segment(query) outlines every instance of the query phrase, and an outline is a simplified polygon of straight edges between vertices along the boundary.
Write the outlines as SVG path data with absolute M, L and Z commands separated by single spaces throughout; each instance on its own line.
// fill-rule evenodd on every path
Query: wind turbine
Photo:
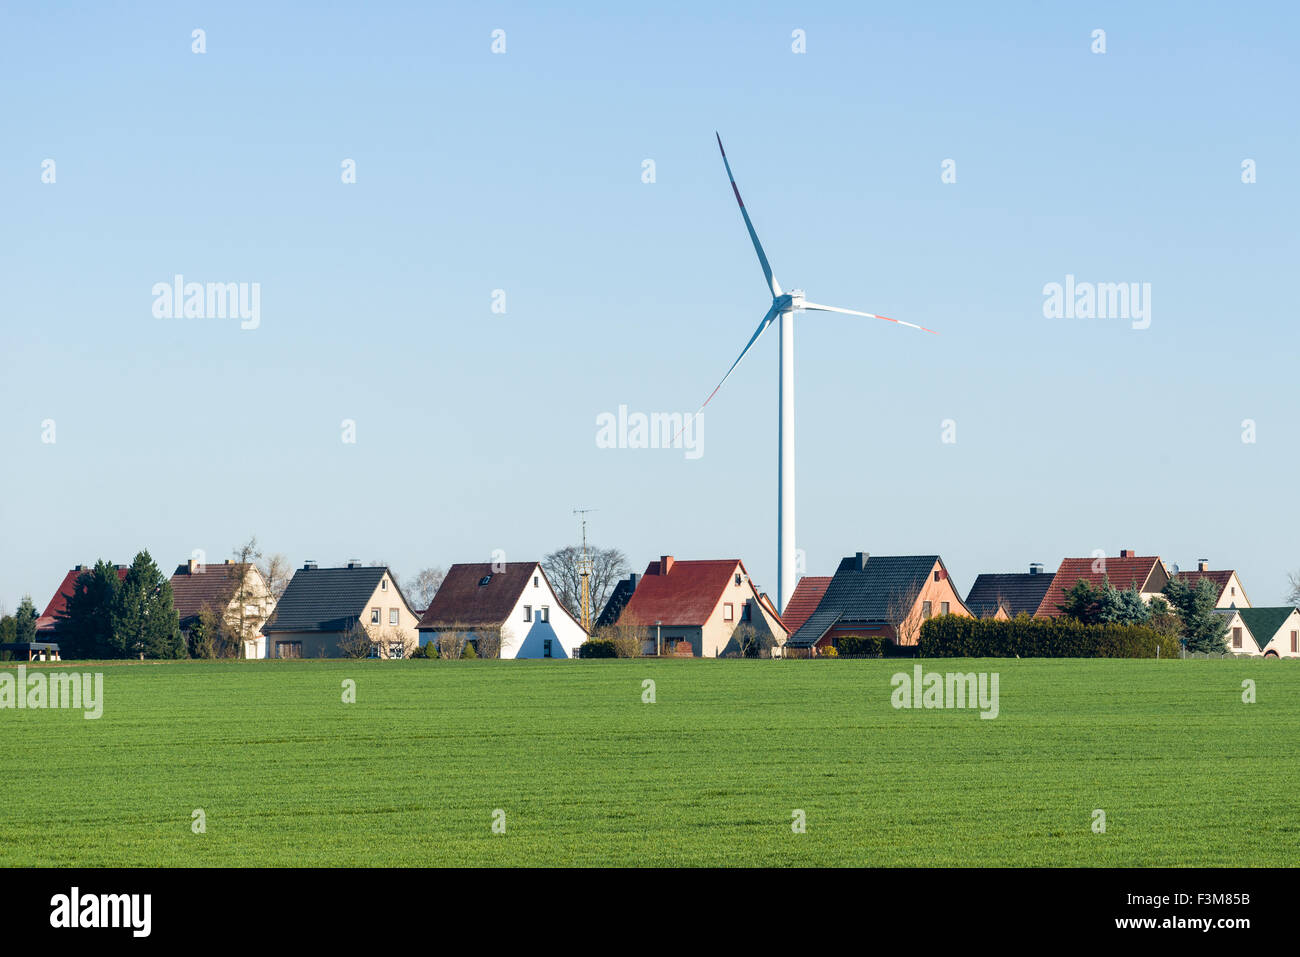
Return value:
M 772 304 L 736 360 L 697 412 L 697 417 L 717 393 L 746 354 L 770 324 L 780 316 L 778 444 L 779 448 L 777 549 L 778 553 L 777 608 L 783 614 L 795 586 L 795 476 L 794 441 L 794 314 L 798 311 L 829 312 L 882 320 L 937 335 L 934 331 L 915 324 L 871 313 L 813 303 L 806 300 L 802 291 L 797 289 L 784 293 L 773 273 L 737 187 L 719 135 L 715 133 L 730 182 L 772 296 Z

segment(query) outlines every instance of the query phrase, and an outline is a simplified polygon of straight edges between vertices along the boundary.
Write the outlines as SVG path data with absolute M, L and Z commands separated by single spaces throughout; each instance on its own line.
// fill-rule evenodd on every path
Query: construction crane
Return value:
M 576 508 L 573 513 L 580 516 L 581 527 L 582 547 L 579 563 L 579 571 L 581 582 L 581 624 L 585 633 L 591 635 L 593 628 L 591 600 L 590 578 L 593 571 L 593 563 L 588 551 L 586 534 L 587 520 L 587 513 L 597 510 L 593 508 Z

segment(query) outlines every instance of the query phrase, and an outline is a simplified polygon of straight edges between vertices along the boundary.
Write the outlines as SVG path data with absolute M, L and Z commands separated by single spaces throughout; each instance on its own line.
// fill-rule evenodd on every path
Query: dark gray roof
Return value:
M 915 556 L 869 556 L 860 564 L 856 555 L 843 558 L 818 607 L 799 630 L 789 639 L 788 644 L 798 647 L 813 645 L 838 622 L 864 623 L 889 621 L 889 607 L 900 598 L 909 605 L 914 604 L 921 588 L 935 565 L 940 559 L 938 555 Z
M 1054 573 L 984 573 L 977 577 L 965 601 L 967 608 L 977 617 L 990 617 L 996 613 L 1000 598 L 1010 618 L 1022 613 L 1034 616 L 1054 577 Z
M 344 631 L 361 617 L 387 569 L 381 565 L 332 568 L 302 568 L 297 570 L 277 605 L 273 620 L 262 629 L 264 633 L 281 632 L 329 632 Z
M 616 624 L 625 606 L 635 590 L 638 575 L 633 574 L 619 581 L 616 585 L 595 623 L 596 629 Z

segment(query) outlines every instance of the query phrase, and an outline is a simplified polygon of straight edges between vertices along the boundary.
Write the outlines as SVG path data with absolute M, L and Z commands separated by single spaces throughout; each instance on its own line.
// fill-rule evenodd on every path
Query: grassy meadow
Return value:
M 665 660 L 549 661 L 284 661 L 64 664 L 104 675 L 104 716 L 87 721 L 79 711 L 0 710 L 0 866 L 791 865 L 1087 866 L 1294 865 L 1300 857 L 1300 666 L 1283 660 L 928 660 L 925 670 L 1000 673 L 1000 714 L 984 721 L 976 710 L 896 710 L 890 705 L 891 676 L 919 662 L 903 660 L 803 661 Z M 1242 703 L 1242 681 L 1256 681 L 1257 702 Z M 1106 834 L 1093 833 L 1093 809 L 1106 812 Z M 342 702 L 344 680 L 356 681 L 356 703 Z M 642 703 L 644 680 L 655 681 L 655 703 Z M 192 832 L 194 810 L 205 813 L 206 833 Z M 796 809 L 806 815 L 806 833 L 791 831 Z M 505 834 L 492 831 L 495 810 L 505 811 Z

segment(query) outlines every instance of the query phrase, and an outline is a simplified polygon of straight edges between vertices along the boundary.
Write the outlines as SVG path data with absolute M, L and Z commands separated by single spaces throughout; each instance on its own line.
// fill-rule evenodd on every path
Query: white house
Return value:
M 1292 606 L 1237 609 L 1235 614 L 1247 627 L 1257 650 L 1247 649 L 1245 653 L 1258 654 L 1268 657 L 1300 657 L 1300 610 Z M 1234 641 L 1230 633 L 1229 647 L 1235 652 Z
M 454 632 L 473 643 L 480 652 L 499 638 L 501 658 L 572 658 L 588 636 L 559 600 L 539 563 L 535 562 L 511 562 L 507 563 L 461 563 L 452 566 L 417 626 L 421 646 Z

